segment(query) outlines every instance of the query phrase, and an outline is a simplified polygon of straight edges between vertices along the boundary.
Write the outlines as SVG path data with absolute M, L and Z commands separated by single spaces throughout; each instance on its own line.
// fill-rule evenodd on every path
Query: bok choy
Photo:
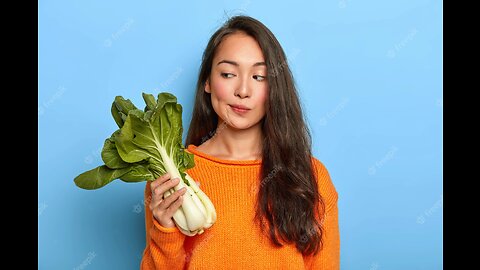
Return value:
M 152 94 L 141 93 L 146 104 L 144 110 L 137 109 L 130 100 L 126 100 L 121 96 L 116 97 L 111 108 L 112 115 L 119 128 L 110 137 L 105 140 L 101 155 L 104 165 L 85 172 L 77 176 L 74 181 L 78 187 L 91 190 L 100 188 L 117 179 L 127 182 L 152 181 L 169 172 L 171 179 L 176 178 L 182 179 L 178 185 L 164 193 L 165 198 L 183 187 L 187 188 L 182 205 L 173 216 L 175 223 L 182 233 L 189 236 L 203 233 L 204 229 L 209 228 L 216 220 L 216 212 L 212 203 L 206 194 L 202 192 L 193 179 L 186 173 L 187 169 L 194 167 L 193 154 L 186 152 L 182 142 L 182 106 L 178 104 L 175 96 L 170 93 L 165 92 L 158 94 L 157 100 Z

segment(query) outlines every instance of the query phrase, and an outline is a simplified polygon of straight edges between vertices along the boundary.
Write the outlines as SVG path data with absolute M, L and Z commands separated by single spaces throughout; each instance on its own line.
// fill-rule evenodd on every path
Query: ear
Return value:
M 210 84 L 209 79 L 207 79 L 205 83 L 205 92 L 207 93 L 211 93 Z

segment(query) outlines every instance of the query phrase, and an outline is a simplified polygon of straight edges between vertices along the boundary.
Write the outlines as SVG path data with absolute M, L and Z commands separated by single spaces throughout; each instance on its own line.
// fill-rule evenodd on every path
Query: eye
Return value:
M 234 74 L 230 73 L 221 73 L 221 76 L 224 78 L 231 78 L 235 76 Z
M 254 75 L 253 78 L 258 81 L 262 81 L 265 80 L 265 76 L 258 75 Z

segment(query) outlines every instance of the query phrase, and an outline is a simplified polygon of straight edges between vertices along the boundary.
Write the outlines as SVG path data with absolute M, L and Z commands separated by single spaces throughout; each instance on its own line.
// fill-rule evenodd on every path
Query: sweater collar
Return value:
M 186 150 L 191 153 L 204 159 L 210 160 L 211 161 L 217 163 L 232 165 L 259 165 L 263 162 L 262 161 L 261 159 L 253 160 L 231 160 L 221 159 L 207 154 L 199 151 L 195 145 L 191 144 L 189 144 Z

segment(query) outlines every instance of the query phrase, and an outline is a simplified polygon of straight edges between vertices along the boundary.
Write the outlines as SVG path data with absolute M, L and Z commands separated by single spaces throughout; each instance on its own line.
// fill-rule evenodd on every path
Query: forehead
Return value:
M 225 60 L 225 59 L 234 61 L 240 64 L 240 65 L 245 64 L 250 65 L 257 62 L 261 62 L 265 61 L 262 51 L 257 41 L 252 37 L 242 32 L 238 32 L 226 36 L 219 45 L 216 51 L 214 59 L 215 63 L 221 60 Z

